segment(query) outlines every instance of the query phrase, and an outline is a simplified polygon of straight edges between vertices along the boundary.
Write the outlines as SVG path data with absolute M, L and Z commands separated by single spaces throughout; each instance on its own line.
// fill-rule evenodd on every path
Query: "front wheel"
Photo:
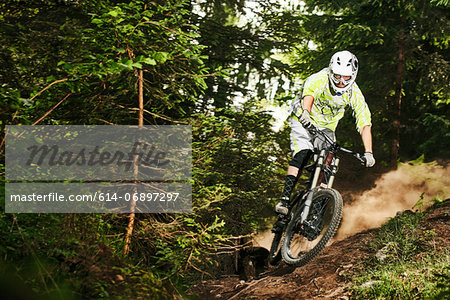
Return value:
M 281 253 L 281 241 L 288 223 L 289 223 L 290 218 L 286 217 L 288 216 L 282 216 L 284 217 L 279 217 L 277 221 L 274 225 L 272 229 L 273 235 L 272 242 L 269 253 L 269 263 L 274 266 L 278 264 L 282 258 Z
M 269 253 L 269 263 L 274 266 L 278 264 L 281 259 L 281 243 L 280 243 L 282 238 L 283 232 L 275 232 L 273 236 L 271 247 Z
M 343 204 L 342 198 L 338 191 L 331 189 L 322 189 L 314 194 L 309 214 L 305 222 L 300 224 L 301 214 L 305 204 L 300 205 L 294 215 L 287 227 L 281 249 L 283 260 L 288 264 L 296 266 L 301 266 L 306 264 L 313 258 L 321 252 L 329 241 L 334 235 L 341 221 Z

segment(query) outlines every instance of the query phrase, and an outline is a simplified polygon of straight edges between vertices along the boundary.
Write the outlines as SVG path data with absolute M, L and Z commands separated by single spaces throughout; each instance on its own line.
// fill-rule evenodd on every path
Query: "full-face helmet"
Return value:
M 331 58 L 329 66 L 329 70 L 328 74 L 331 86 L 337 95 L 341 95 L 350 89 L 355 81 L 357 75 L 358 69 L 358 61 L 355 55 L 350 52 L 345 50 L 345 51 L 336 52 Z

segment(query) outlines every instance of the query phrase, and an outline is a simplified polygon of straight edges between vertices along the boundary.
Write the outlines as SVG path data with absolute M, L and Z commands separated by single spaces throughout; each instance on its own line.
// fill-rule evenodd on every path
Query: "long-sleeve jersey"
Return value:
M 346 106 L 350 105 L 353 111 L 353 114 L 356 120 L 356 129 L 360 132 L 363 127 L 367 125 L 371 126 L 371 114 L 364 97 L 359 87 L 354 83 L 349 91 L 340 96 L 334 95 L 330 92 L 328 73 L 328 68 L 324 68 L 323 70 L 308 77 L 304 84 L 301 100 L 306 95 L 314 96 L 314 100 L 311 112 L 311 117 L 312 121 L 316 126 L 329 129 L 335 131 L 339 121 L 344 115 Z M 298 120 L 297 115 L 301 114 L 301 108 L 299 112 L 294 111 L 293 118 Z M 298 102 L 296 108 L 301 107 Z

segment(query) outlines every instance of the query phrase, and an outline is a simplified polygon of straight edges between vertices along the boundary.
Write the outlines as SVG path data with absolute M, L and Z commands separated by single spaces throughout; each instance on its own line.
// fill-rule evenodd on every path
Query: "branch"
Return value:
M 56 104 L 48 111 L 46 113 L 33 123 L 32 124 L 33 127 L 35 125 L 44 119 L 47 116 L 55 109 L 64 101 L 73 93 L 68 93 L 67 95 Z M 47 89 L 49 87 L 48 85 Z M 42 89 L 41 93 L 43 91 Z
M 101 121 L 110 125 L 118 125 L 116 123 L 112 123 L 108 121 L 98 118 L 95 118 L 95 120 Z
M 173 123 L 182 124 L 189 124 L 185 122 L 177 121 L 173 120 L 168 117 L 160 115 L 157 114 L 149 111 L 145 109 L 144 108 L 144 112 L 156 117 L 169 121 Z M 127 108 L 128 110 L 139 111 L 139 108 L 128 108 L 122 105 L 116 104 L 117 103 L 112 103 L 112 104 L 117 106 L 121 108 Z
M 249 289 L 258 283 L 270 277 L 264 277 L 260 279 L 254 281 L 246 287 L 233 296 L 227 299 L 230 299 L 228 300 L 236 299 L 242 294 Z
M 42 116 L 32 124 L 32 126 L 36 125 L 38 123 L 42 120 L 47 116 L 57 107 L 71 95 L 73 93 L 68 93 L 67 95 L 56 104 L 48 111 Z M 2 139 L 0 143 L 0 153 L 1 155 L 4 151 L 3 145 L 4 145 L 6 138 L 6 134 L 5 134 Z M 13 121 L 17 114 L 18 110 L 17 110 L 13 117 Z M 45 90 L 45 89 L 40 92 L 40 93 Z M 50 87 L 49 85 L 47 88 Z M 37 96 L 37 95 L 38 94 L 34 95 Z
M 68 78 L 64 78 L 64 79 L 57 80 L 53 82 L 40 91 L 32 97 L 31 96 L 30 101 L 32 101 L 34 99 L 43 92 L 49 88 L 53 85 L 59 83 L 64 82 L 68 80 Z

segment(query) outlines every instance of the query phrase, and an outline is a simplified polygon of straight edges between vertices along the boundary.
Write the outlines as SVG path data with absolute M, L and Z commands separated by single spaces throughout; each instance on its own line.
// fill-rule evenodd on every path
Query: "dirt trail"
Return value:
M 197 295 L 199 299 L 347 299 L 352 298 L 347 288 L 351 285 L 351 273 L 360 267 L 360 262 L 367 257 L 375 255 L 374 251 L 369 249 L 368 244 L 379 229 L 369 229 L 331 244 L 317 257 L 304 267 L 293 268 L 283 264 L 279 266 L 269 268 L 254 280 L 245 282 L 241 280 L 236 276 L 214 280 L 204 281 L 192 287 L 190 293 Z M 425 220 L 426 227 L 435 229 L 442 247 L 449 248 L 450 221 L 450 201 L 446 201 L 447 205 L 431 212 Z
M 192 290 L 199 295 L 199 299 L 237 299 L 253 297 L 256 299 L 305 299 L 324 298 L 337 299 L 345 294 L 346 281 L 345 278 L 346 274 L 352 267 L 358 263 L 363 256 L 368 255 L 366 245 L 376 230 L 369 230 L 360 233 L 341 241 L 338 241 L 327 247 L 320 255 L 307 265 L 299 268 L 295 268 L 282 264 L 277 267 L 272 267 L 264 273 L 260 274 L 259 279 L 247 282 L 242 281 L 237 277 L 231 277 L 218 280 L 205 281 Z

